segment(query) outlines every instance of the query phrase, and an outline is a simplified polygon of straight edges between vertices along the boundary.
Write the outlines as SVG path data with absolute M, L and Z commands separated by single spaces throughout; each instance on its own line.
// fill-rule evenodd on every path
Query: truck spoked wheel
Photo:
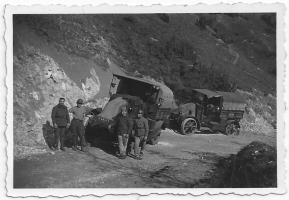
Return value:
M 225 130 L 225 134 L 228 135 L 239 135 L 239 128 L 237 128 L 237 126 L 235 124 L 231 123 L 227 125 L 226 124 Z
M 188 118 L 184 120 L 181 125 L 181 133 L 184 135 L 190 134 L 194 134 L 197 129 L 197 121 L 193 118 Z

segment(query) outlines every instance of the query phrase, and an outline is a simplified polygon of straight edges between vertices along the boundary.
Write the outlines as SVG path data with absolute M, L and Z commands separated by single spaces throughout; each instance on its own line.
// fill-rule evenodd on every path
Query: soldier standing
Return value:
M 73 135 L 73 144 L 72 148 L 73 150 L 77 150 L 78 137 L 80 138 L 81 144 L 81 151 L 87 151 L 86 147 L 85 134 L 84 120 L 87 115 L 92 111 L 92 109 L 86 106 L 83 106 L 84 103 L 82 99 L 78 99 L 76 103 L 78 105 L 69 109 L 69 112 L 73 114 L 73 118 L 71 122 L 71 131 Z
M 59 100 L 59 104 L 54 107 L 53 107 L 51 116 L 52 120 L 53 126 L 55 129 L 55 143 L 54 147 L 57 151 L 58 147 L 58 143 L 60 142 L 60 149 L 63 151 L 65 151 L 64 145 L 65 131 L 69 126 L 70 120 L 68 110 L 66 106 L 64 104 L 65 100 L 64 98 L 60 98 Z
M 126 151 L 128 142 L 129 134 L 131 133 L 132 129 L 132 121 L 128 116 L 126 107 L 122 107 L 120 116 L 117 118 L 116 125 L 116 132 L 118 136 L 119 155 L 119 158 L 124 159 L 126 158 Z
M 143 117 L 143 110 L 140 109 L 138 112 L 137 117 L 134 121 L 134 125 L 133 127 L 135 134 L 134 132 L 135 144 L 134 142 L 135 153 L 136 159 L 142 159 L 143 151 L 145 147 L 149 131 L 148 119 L 147 121 L 147 119 Z

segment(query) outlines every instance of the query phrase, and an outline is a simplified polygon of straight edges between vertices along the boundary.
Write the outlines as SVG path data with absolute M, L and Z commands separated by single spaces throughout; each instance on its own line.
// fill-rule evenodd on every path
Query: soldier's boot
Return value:
M 142 156 L 139 155 L 135 155 L 135 159 L 140 160 L 142 160 Z
M 88 152 L 88 148 L 85 146 L 81 146 L 81 151 L 86 152 Z
M 121 159 L 125 159 L 126 157 L 126 153 L 127 152 L 123 151 L 121 153 Z

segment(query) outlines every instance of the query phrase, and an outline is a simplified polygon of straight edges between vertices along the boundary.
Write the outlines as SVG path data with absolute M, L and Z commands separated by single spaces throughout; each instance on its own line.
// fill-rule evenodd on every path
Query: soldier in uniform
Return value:
M 119 153 L 118 157 L 122 159 L 126 158 L 126 151 L 129 137 L 129 133 L 130 135 L 132 130 L 132 125 L 133 123 L 130 117 L 128 116 L 126 107 L 122 107 L 120 116 L 117 118 L 116 125 L 116 131 L 118 138 Z
M 147 119 L 143 117 L 143 110 L 140 109 L 138 112 L 137 117 L 134 121 L 134 126 L 133 124 L 135 143 L 134 142 L 135 151 L 135 155 L 136 159 L 142 159 L 143 151 L 145 147 L 149 131 L 148 119 L 147 121 Z
M 70 127 L 69 126 L 70 120 L 68 110 L 66 106 L 64 104 L 65 100 L 64 98 L 60 98 L 59 100 L 59 104 L 54 107 L 53 107 L 51 116 L 52 120 L 53 126 L 55 129 L 55 143 L 54 147 L 57 151 L 59 142 L 60 142 L 60 149 L 63 151 L 65 151 L 64 145 L 65 133 L 66 128 Z
M 78 99 L 76 103 L 78 105 L 69 109 L 69 112 L 73 114 L 73 118 L 71 122 L 71 131 L 73 135 L 73 144 L 72 148 L 73 150 L 77 150 L 78 137 L 80 138 L 81 146 L 81 151 L 87 151 L 86 146 L 85 135 L 85 131 L 84 122 L 85 116 L 87 116 L 93 109 L 86 106 L 83 106 L 84 102 L 82 99 Z

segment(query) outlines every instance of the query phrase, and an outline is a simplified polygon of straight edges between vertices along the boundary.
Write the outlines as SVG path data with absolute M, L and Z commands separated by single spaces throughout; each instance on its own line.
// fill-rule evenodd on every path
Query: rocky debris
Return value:
M 235 163 L 234 164 L 231 178 L 232 182 L 232 187 L 277 187 L 277 153 L 275 148 L 266 144 L 259 142 L 252 142 L 241 150 L 236 156 Z
M 271 124 L 267 121 L 260 115 L 256 114 L 256 113 L 252 108 L 248 108 L 249 112 L 248 110 L 244 115 L 244 117 L 241 121 L 240 124 L 241 128 L 241 132 L 248 132 L 260 134 L 270 135 L 275 133 L 275 130 Z
M 252 188 L 273 187 L 277 187 L 277 153 L 276 148 L 261 142 L 254 141 L 249 144 L 240 150 L 236 155 L 232 155 L 226 158 L 219 158 L 215 165 L 215 169 L 208 171 L 204 177 L 204 178 L 195 183 L 194 187 L 234 188 Z
M 16 159 L 19 159 L 28 158 L 33 155 L 40 154 L 48 153 L 49 151 L 48 149 L 42 146 L 43 147 L 35 146 L 28 146 L 16 145 L 18 146 L 14 146 L 14 154 Z
M 241 127 L 241 132 L 248 132 L 268 135 L 275 134 L 276 130 L 276 98 L 270 94 L 266 96 L 264 93 L 254 89 L 253 90 L 252 92 L 248 92 L 240 90 L 236 91 L 243 96 L 245 96 L 247 104 L 243 119 L 242 119 L 240 123 Z
M 210 187 L 233 188 L 252 188 L 273 187 L 277 187 L 277 153 L 276 148 L 261 142 L 254 141 L 240 150 L 236 155 L 232 155 L 229 157 L 220 159 L 216 165 L 216 167 L 213 171 L 209 173 L 206 179 L 200 181 L 197 185 L 197 188 L 201 186 L 206 187 L 206 185 Z
M 232 169 L 231 173 L 230 180 L 231 187 L 277 187 L 277 153 L 275 148 L 266 144 L 259 142 L 253 142 L 243 148 L 236 156 L 237 157 L 232 157 Z

